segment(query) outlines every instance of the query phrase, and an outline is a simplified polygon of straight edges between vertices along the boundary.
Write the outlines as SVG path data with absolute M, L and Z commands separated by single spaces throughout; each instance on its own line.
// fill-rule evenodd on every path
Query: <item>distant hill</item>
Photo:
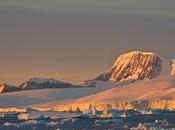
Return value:
M 53 79 L 47 79 L 37 78 L 33 78 L 29 80 L 22 83 L 21 85 L 17 86 L 10 85 L 6 84 L 2 84 L 0 87 L 0 93 L 4 93 L 18 91 L 27 90 L 42 89 L 46 89 L 61 88 L 73 88 L 82 87 L 78 85 L 73 85 L 73 84 L 61 81 L 60 81 Z

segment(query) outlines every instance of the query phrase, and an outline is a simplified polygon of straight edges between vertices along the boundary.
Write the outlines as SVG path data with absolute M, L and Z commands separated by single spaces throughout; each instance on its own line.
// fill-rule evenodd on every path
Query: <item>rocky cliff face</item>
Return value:
M 174 75 L 175 73 L 175 62 L 172 61 L 174 60 L 164 58 L 152 52 L 145 52 L 137 51 L 133 51 L 121 55 L 118 57 L 112 68 L 108 71 L 102 74 L 98 77 L 97 76 L 97 80 L 110 80 L 119 81 L 137 79 L 153 79 L 158 77 L 162 75 Z

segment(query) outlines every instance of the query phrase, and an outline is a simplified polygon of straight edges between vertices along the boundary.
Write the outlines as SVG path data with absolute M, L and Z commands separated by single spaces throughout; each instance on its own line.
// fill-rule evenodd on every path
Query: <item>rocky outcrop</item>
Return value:
M 158 77 L 162 75 L 174 75 L 175 70 L 174 64 L 172 64 L 172 60 L 164 58 L 152 52 L 145 52 L 137 51 L 133 51 L 121 55 L 118 57 L 115 63 L 112 68 L 108 71 L 102 74 L 98 77 L 95 79 L 99 80 L 103 80 L 108 81 L 108 80 L 121 81 L 125 80 L 142 79 L 153 79 Z
M 172 60 L 171 69 L 171 75 L 175 76 L 175 59 Z
M 0 93 L 4 93 L 17 91 L 21 90 L 17 87 L 10 85 L 6 84 L 2 84 L 1 86 L 0 84 Z

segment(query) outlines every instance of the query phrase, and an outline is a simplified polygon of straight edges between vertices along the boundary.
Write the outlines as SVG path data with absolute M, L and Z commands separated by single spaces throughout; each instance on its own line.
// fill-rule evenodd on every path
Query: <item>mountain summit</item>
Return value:
M 122 54 L 118 57 L 113 66 L 113 67 L 106 72 L 102 74 L 98 77 L 95 79 L 99 80 L 103 80 L 108 81 L 108 80 L 119 81 L 127 80 L 140 79 L 153 79 L 163 75 L 174 75 L 175 73 L 175 63 L 173 59 L 171 59 L 165 58 L 156 54 L 157 53 L 149 52 L 136 51 L 133 51 Z

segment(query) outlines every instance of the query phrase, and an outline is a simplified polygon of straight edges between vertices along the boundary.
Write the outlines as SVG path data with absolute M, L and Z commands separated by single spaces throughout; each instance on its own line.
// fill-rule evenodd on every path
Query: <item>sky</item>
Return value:
M 20 83 L 33 77 L 54 78 L 61 80 L 72 82 L 80 82 L 87 79 L 92 79 L 101 73 L 109 69 L 119 54 L 132 50 L 153 51 L 163 56 L 170 57 L 175 57 L 175 0 L 0 0 L 0 59 L 1 63 L 0 68 L 0 83 L 20 84 Z

